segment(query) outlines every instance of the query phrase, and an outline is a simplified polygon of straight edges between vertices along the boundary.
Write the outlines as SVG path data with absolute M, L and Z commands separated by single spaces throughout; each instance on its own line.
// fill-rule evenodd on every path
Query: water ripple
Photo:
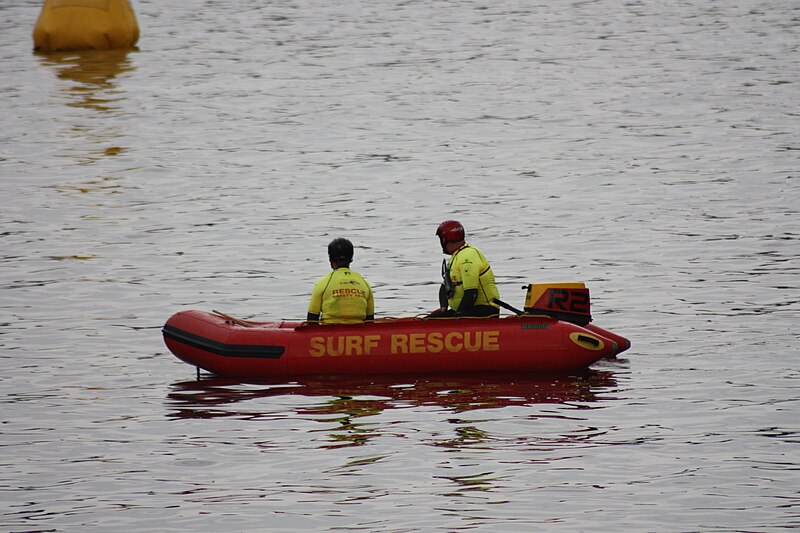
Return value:
M 800 317 L 798 129 L 798 8 L 789 2 L 529 4 L 460 0 L 444 3 L 268 3 L 246 0 L 197 6 L 169 0 L 134 4 L 143 34 L 137 51 L 32 54 L 29 35 L 42 3 L 30 1 L 0 4 L 1 144 L 0 337 L 4 417 L 1 522 L 13 531 L 212 531 L 311 530 L 424 531 L 501 530 L 777 531 L 798 526 L 796 325 Z M 596 323 L 633 339 L 635 349 L 577 376 L 407 376 L 390 380 L 239 383 L 202 376 L 169 355 L 159 335 L 165 318 L 183 308 L 220 309 L 245 318 L 303 318 L 311 285 L 328 269 L 324 246 L 336 235 L 356 243 L 355 264 L 375 288 L 378 316 L 409 316 L 435 308 L 439 262 L 434 226 L 447 218 L 461 218 L 472 242 L 490 257 L 504 300 L 521 307 L 527 282 L 581 280 L 589 284 Z

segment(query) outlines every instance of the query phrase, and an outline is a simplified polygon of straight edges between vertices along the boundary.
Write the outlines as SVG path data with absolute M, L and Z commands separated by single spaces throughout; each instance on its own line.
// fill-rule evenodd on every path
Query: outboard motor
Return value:
M 556 319 L 584 326 L 592 321 L 590 310 L 590 293 L 583 282 L 568 282 L 566 283 L 540 283 L 523 286 L 523 290 L 527 290 L 524 308 L 525 314 L 540 315 L 546 315 Z

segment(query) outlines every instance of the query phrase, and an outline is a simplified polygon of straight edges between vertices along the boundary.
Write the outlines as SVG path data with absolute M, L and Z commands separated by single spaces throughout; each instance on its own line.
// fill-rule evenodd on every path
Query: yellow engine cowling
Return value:
M 590 310 L 590 293 L 583 282 L 565 282 L 561 283 L 539 283 L 522 286 L 527 290 L 524 309 L 527 314 L 544 314 L 560 320 L 571 322 L 580 325 L 585 325 L 592 321 Z

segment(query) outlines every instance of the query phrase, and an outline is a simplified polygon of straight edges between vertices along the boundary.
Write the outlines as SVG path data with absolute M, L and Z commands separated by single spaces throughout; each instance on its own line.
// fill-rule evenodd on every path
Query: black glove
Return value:
M 476 302 L 478 295 L 478 289 L 470 289 L 464 291 L 464 294 L 458 308 L 456 312 L 457 315 L 460 316 L 468 315 L 470 310 Z

